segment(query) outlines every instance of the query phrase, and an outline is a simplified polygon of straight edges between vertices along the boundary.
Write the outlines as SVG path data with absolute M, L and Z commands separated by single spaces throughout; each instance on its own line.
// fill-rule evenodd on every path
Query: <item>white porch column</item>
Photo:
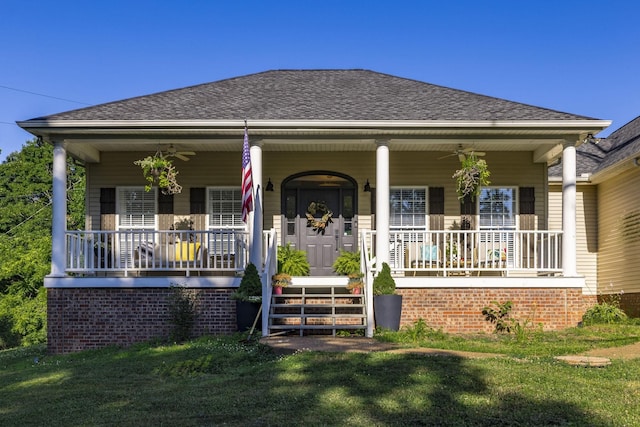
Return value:
M 376 158 L 376 255 L 377 265 L 378 272 L 382 267 L 383 262 L 389 263 L 390 259 L 389 246 L 389 241 L 390 235 L 389 231 L 390 215 L 389 201 L 390 191 L 389 187 L 390 183 L 389 160 L 389 150 L 388 141 L 384 140 L 377 141 Z
M 563 231 L 562 248 L 562 255 L 563 275 L 566 277 L 577 277 L 576 218 L 576 150 L 575 143 L 567 141 L 564 144 L 562 158 L 562 177 L 563 181 L 562 200 L 562 227 Z
M 67 188 L 66 159 L 66 149 L 62 142 L 54 142 L 53 155 L 53 192 L 52 215 L 52 257 L 51 272 L 50 276 L 55 277 L 61 277 L 65 276 L 66 258 L 67 254 L 65 241 L 66 225 L 67 201 L 66 188 Z
M 261 141 L 250 141 L 250 152 L 252 172 L 254 211 L 250 214 L 249 219 L 250 240 L 251 244 L 249 255 L 249 261 L 255 265 L 260 272 L 262 269 L 262 236 L 263 232 L 262 217 L 263 219 L 262 200 L 263 189 L 262 180 L 262 145 Z

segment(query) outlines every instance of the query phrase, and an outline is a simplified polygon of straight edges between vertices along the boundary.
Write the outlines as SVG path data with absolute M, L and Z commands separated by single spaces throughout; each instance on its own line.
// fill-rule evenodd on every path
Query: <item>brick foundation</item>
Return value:
M 140 288 L 136 289 L 108 288 L 48 288 L 48 350 L 53 353 L 66 353 L 114 345 L 125 346 L 157 338 L 168 338 L 173 327 L 169 320 L 167 301 L 171 290 L 167 288 Z M 236 329 L 235 301 L 229 299 L 232 289 L 194 289 L 198 296 L 196 322 L 193 329 L 194 336 L 233 333 Z
M 581 289 L 530 288 L 516 289 L 511 288 L 499 289 L 464 288 L 417 288 L 412 289 L 398 289 L 397 293 L 403 295 L 403 311 L 400 326 L 408 326 L 421 318 L 431 327 L 451 333 L 493 332 L 494 326 L 485 320 L 481 313 L 482 309 L 493 301 L 503 302 L 513 301 L 512 318 L 523 320 L 529 318 L 535 326 L 541 322 L 544 330 L 555 330 L 577 326 L 587 308 L 596 303 L 596 296 L 584 296 Z
M 167 301 L 171 290 L 166 288 L 50 288 L 48 292 L 48 348 L 51 353 L 66 353 L 112 345 L 125 346 L 157 338 L 168 338 L 173 327 L 169 321 Z M 421 318 L 431 327 L 450 333 L 493 332 L 493 325 L 484 320 L 481 310 L 495 300 L 500 302 L 513 301 L 512 317 L 519 319 L 531 318 L 533 324 L 542 323 L 545 330 L 555 330 L 578 325 L 586 308 L 596 303 L 596 296 L 583 296 L 581 289 L 523 289 L 435 288 L 401 288 L 396 291 L 403 296 L 402 326 L 410 325 Z M 198 294 L 197 317 L 193 332 L 194 336 L 213 334 L 230 334 L 236 330 L 235 302 L 228 297 L 234 289 L 199 288 L 193 290 Z M 634 294 L 636 307 L 640 295 Z

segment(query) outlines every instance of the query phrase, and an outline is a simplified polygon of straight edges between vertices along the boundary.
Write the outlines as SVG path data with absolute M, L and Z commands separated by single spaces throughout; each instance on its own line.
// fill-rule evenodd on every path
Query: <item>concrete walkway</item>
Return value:
M 502 357 L 501 355 L 492 353 L 480 353 L 424 348 L 403 348 L 395 344 L 382 342 L 371 338 L 359 337 L 350 337 L 346 338 L 327 336 L 299 336 L 290 335 L 286 336 L 274 336 L 261 338 L 260 342 L 272 348 L 278 354 L 290 354 L 300 351 L 349 352 L 368 352 L 383 351 L 401 353 L 409 353 L 442 356 L 452 356 L 470 358 Z M 640 342 L 631 345 L 591 350 L 580 354 L 586 356 L 628 360 L 640 358 Z

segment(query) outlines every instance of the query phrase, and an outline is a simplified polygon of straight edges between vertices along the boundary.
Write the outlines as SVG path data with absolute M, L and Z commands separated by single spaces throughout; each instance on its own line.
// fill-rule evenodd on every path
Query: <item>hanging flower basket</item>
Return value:
M 140 160 L 135 161 L 134 164 L 140 166 L 147 183 L 144 190 L 150 191 L 153 186 L 158 186 L 163 194 L 176 194 L 181 192 L 182 188 L 177 182 L 176 177 L 178 173 L 175 169 L 172 160 L 166 157 L 158 150 L 154 155 L 146 157 Z
M 480 187 L 490 185 L 488 178 L 490 175 L 486 161 L 483 160 L 472 154 L 468 155 L 462 160 L 460 169 L 456 171 L 452 177 L 457 180 L 457 187 L 458 199 L 462 202 L 466 197 L 470 197 L 473 201 L 480 193 Z

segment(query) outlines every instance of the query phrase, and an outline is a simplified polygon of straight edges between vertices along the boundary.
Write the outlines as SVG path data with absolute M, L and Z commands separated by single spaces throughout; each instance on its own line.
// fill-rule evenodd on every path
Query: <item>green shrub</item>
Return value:
M 246 267 L 238 289 L 231 295 L 231 298 L 237 300 L 251 302 L 260 302 L 262 294 L 262 283 L 257 268 L 253 263 L 249 263 Z
M 284 246 L 279 246 L 277 251 L 278 271 L 280 273 L 285 273 L 294 276 L 308 276 L 310 273 L 310 265 L 307 259 L 305 251 L 300 250 L 293 248 L 289 242 Z
M 583 325 L 602 324 L 622 323 L 627 320 L 627 314 L 614 303 L 607 302 L 603 302 L 593 306 L 586 311 L 582 318 Z
M 485 320 L 495 325 L 494 332 L 499 333 L 504 332 L 509 334 L 512 330 L 513 324 L 509 316 L 512 309 L 512 302 L 507 300 L 504 304 L 497 301 L 492 301 L 490 306 L 485 306 L 481 312 L 485 316 Z
M 360 262 L 360 251 L 353 252 L 341 250 L 339 255 L 336 259 L 332 267 L 337 274 L 342 275 L 348 275 L 356 273 L 360 273 L 361 269 Z
M 395 293 L 396 285 L 391 273 L 390 266 L 386 263 L 382 263 L 382 269 L 376 276 L 373 281 L 373 295 L 391 295 Z
M 172 285 L 170 289 L 170 294 L 168 300 L 168 304 L 170 320 L 174 327 L 172 332 L 171 339 L 177 342 L 183 342 L 191 338 L 191 332 L 196 319 L 196 308 L 197 296 L 194 290 L 190 290 L 183 286 L 179 285 Z

